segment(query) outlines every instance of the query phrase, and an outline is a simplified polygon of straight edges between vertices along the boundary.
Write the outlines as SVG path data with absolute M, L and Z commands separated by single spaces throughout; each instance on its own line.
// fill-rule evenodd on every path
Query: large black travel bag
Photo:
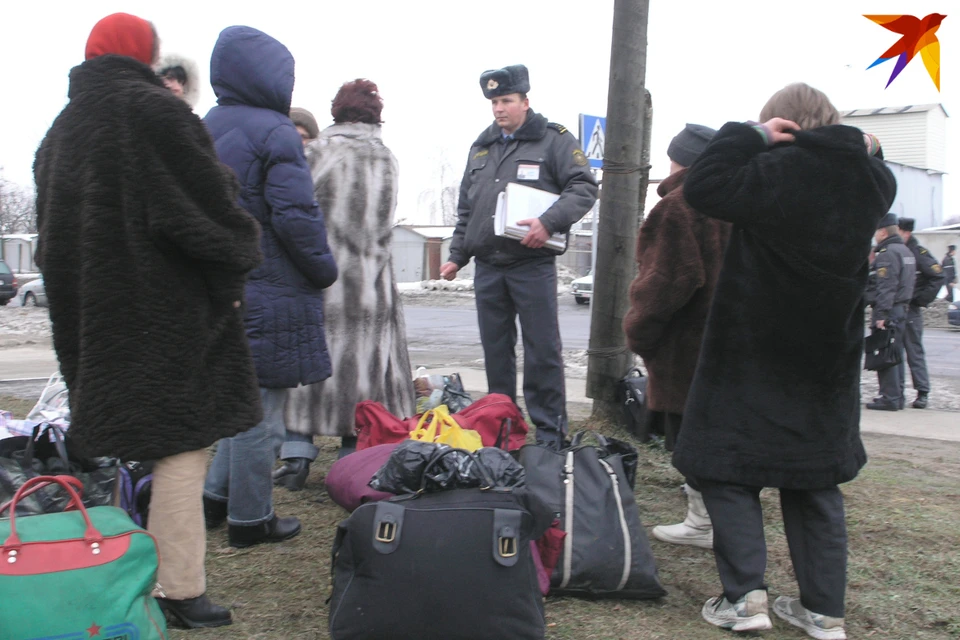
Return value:
M 339 525 L 333 551 L 333 589 L 330 601 L 329 627 L 332 640 L 540 640 L 545 634 L 543 605 L 530 543 L 544 534 L 553 519 L 549 508 L 522 488 L 496 489 L 491 481 L 483 488 L 464 488 L 402 496 L 386 501 L 363 504 Z
M 636 449 L 628 443 L 591 432 L 581 432 L 574 436 L 569 446 L 560 451 L 537 445 L 525 445 L 520 451 L 520 460 L 526 471 L 526 489 L 546 502 L 560 521 L 565 534 L 563 552 L 551 578 L 551 595 L 653 599 L 664 595 L 649 542 L 641 521 L 633 492 L 638 457 Z M 597 441 L 596 445 L 584 443 L 585 433 L 589 434 Z

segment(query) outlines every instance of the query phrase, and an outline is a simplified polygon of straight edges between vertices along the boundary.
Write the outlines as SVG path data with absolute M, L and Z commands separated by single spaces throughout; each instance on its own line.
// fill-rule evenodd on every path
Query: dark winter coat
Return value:
M 915 237 L 911 235 L 910 239 L 905 241 L 906 246 L 914 256 L 916 265 L 915 282 L 911 305 L 918 307 L 925 307 L 935 300 L 939 291 L 947 281 L 942 267 L 928 250 L 919 244 Z
M 735 223 L 707 323 L 698 366 L 684 412 L 684 422 L 672 461 L 681 473 L 711 481 L 795 489 L 826 488 L 853 479 L 867 460 L 860 436 L 860 368 L 864 331 L 863 298 L 872 236 L 894 198 L 897 183 L 879 158 L 867 156 L 861 131 L 840 124 L 796 133 L 796 142 L 767 149 L 760 134 L 750 126 L 730 122 L 722 128 L 688 173 L 683 193 L 689 205 L 704 214 Z
M 313 184 L 296 127 L 288 117 L 294 82 L 294 59 L 284 45 L 258 30 L 247 27 L 229 27 L 221 33 L 211 58 L 211 81 L 219 103 L 203 119 L 214 138 L 218 155 L 239 177 L 242 189 L 239 203 L 257 219 L 262 227 L 263 264 L 251 273 L 247 287 L 246 328 L 261 388 L 287 388 L 318 382 L 330 376 L 331 368 L 324 332 L 322 290 L 337 281 L 337 268 L 329 248 L 323 218 L 313 191 Z
M 152 460 L 202 448 L 258 424 L 261 414 L 257 383 L 237 301 L 242 300 L 246 273 L 261 261 L 257 224 L 236 202 L 236 184 L 230 170 L 219 163 L 208 132 L 189 106 L 164 87 L 149 67 L 131 58 L 109 55 L 91 59 L 70 71 L 69 103 L 56 120 L 38 150 L 35 165 L 39 238 L 36 260 L 43 273 L 53 327 L 54 344 L 68 389 L 72 418 L 70 433 L 87 454 L 116 456 L 128 460 Z
M 506 189 L 507 184 L 514 182 L 560 195 L 559 199 L 538 218 L 549 233 L 565 233 L 591 209 L 597 198 L 598 186 L 577 140 L 565 127 L 547 121 L 545 117 L 529 110 L 524 124 L 514 132 L 514 140 L 502 142 L 502 129 L 493 122 L 472 145 L 461 185 L 458 206 L 458 219 L 451 242 L 449 260 L 462 268 L 474 257 L 495 265 L 504 266 L 531 259 L 555 256 L 555 252 L 547 248 L 533 249 L 523 246 L 518 240 L 495 236 L 494 217 L 498 195 Z M 528 172 L 521 176 L 521 165 Z
M 623 323 L 629 349 L 643 357 L 648 375 L 648 407 L 654 411 L 682 414 L 699 356 L 703 332 L 731 228 L 729 223 L 702 215 L 687 205 L 683 198 L 683 183 L 688 170 L 684 169 L 665 179 L 657 188 L 661 199 L 645 219 L 638 235 L 636 250 L 638 273 L 630 287 L 630 309 Z

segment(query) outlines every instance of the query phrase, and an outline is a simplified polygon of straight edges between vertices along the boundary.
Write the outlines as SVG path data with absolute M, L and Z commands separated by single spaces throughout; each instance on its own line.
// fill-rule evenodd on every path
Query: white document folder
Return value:
M 516 221 L 539 217 L 559 199 L 559 195 L 517 183 L 509 183 L 504 192 L 499 193 L 494 218 L 495 234 L 499 236 L 508 237 L 519 241 L 523 239 L 529 231 L 529 227 L 516 225 Z M 567 239 L 566 234 L 554 233 L 544 245 L 560 253 L 566 250 Z

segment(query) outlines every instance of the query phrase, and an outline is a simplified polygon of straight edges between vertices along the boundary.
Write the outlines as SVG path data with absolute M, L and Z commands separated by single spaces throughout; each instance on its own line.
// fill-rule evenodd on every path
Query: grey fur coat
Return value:
M 324 215 L 330 247 L 342 277 L 325 292 L 325 327 L 333 374 L 323 382 L 291 389 L 286 409 L 286 427 L 291 431 L 307 434 L 342 437 L 354 435 L 356 403 L 365 400 L 378 401 L 400 418 L 414 415 L 415 401 L 403 313 L 392 265 L 391 240 L 398 185 L 398 162 L 389 149 L 382 143 L 380 126 L 361 123 L 341 123 L 326 128 L 306 149 L 317 198 Z

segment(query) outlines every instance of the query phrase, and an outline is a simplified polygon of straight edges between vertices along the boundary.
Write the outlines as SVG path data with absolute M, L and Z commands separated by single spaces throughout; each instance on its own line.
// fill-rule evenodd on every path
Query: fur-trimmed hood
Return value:
M 199 67 L 194 60 L 177 54 L 165 54 L 160 59 L 158 63 L 154 66 L 154 70 L 159 74 L 164 70 L 173 67 L 179 66 L 183 68 L 186 74 L 187 81 L 183 87 L 184 93 L 184 99 L 191 108 L 195 108 L 199 100 L 200 94 L 200 83 Z

